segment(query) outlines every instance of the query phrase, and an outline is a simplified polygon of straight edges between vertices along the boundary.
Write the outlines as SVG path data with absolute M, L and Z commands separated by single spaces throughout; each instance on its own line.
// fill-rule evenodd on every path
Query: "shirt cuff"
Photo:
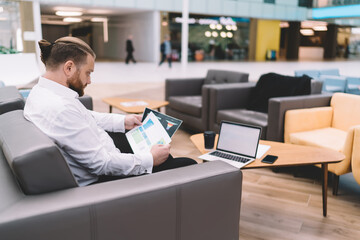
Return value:
M 119 114 L 112 114 L 113 116 L 112 115 L 113 127 L 113 132 L 120 132 L 124 133 L 125 131 L 125 115 Z
M 151 153 L 150 152 L 148 153 L 143 153 L 139 154 L 142 160 L 141 166 L 143 167 L 144 171 L 144 173 L 152 173 L 153 163 L 153 157 Z

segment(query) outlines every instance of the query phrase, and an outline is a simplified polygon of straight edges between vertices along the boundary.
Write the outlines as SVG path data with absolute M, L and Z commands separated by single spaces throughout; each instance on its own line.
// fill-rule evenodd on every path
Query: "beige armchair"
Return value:
M 339 176 L 348 173 L 352 171 L 356 180 L 360 184 L 360 106 L 360 96 L 356 95 L 341 93 L 335 93 L 331 99 L 331 103 L 329 107 L 322 107 L 306 109 L 300 109 L 287 111 L 285 117 L 284 139 L 285 143 L 314 146 L 332 149 L 341 152 L 345 155 L 345 159 L 339 163 L 333 164 L 329 164 L 329 171 L 335 174 L 334 180 L 333 193 L 335 196 L 337 193 L 339 180 Z

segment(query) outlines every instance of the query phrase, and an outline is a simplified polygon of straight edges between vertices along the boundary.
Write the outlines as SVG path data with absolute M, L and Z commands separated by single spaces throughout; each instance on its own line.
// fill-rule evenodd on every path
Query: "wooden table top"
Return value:
M 332 150 L 323 148 L 290 144 L 283 143 L 270 141 L 260 140 L 260 144 L 267 145 L 271 146 L 269 150 L 259 159 L 257 159 L 253 162 L 243 167 L 243 169 L 250 168 L 273 167 L 298 166 L 303 165 L 308 165 L 326 163 L 334 163 L 342 161 L 345 157 L 342 153 Z M 204 147 L 204 138 L 202 133 L 190 136 L 190 139 L 201 153 L 204 154 L 208 152 Z M 272 164 L 262 163 L 261 161 L 267 154 L 278 156 L 278 159 Z M 216 146 L 218 135 L 216 135 L 214 147 Z
M 112 97 L 110 98 L 106 98 L 102 99 L 102 101 L 118 109 L 127 113 L 141 113 L 144 111 L 145 107 L 147 107 L 151 109 L 157 109 L 164 106 L 168 105 L 168 101 L 162 101 L 143 99 L 132 99 L 124 98 Z M 146 104 L 146 105 L 129 106 L 125 106 L 121 103 L 127 103 L 131 104 L 132 103 L 139 102 L 139 101 L 147 103 Z

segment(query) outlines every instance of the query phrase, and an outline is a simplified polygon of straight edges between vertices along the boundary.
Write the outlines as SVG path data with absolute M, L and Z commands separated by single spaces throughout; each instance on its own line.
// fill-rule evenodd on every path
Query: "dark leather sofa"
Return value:
M 24 118 L 22 109 L 0 114 L 0 239 L 35 239 L 39 240 L 88 239 L 187 239 L 238 239 L 241 196 L 242 174 L 238 169 L 222 162 L 213 162 L 195 165 L 162 172 L 87 186 L 79 187 L 58 147 L 34 125 Z
M 231 84 L 219 86 L 212 86 L 209 90 L 210 99 L 209 108 L 209 128 L 215 132 L 219 132 L 220 122 L 224 120 L 259 126 L 262 127 L 262 133 L 261 138 L 263 139 L 283 142 L 284 128 L 284 119 L 286 111 L 292 109 L 326 106 L 330 105 L 331 94 L 321 94 L 322 85 L 322 81 L 311 80 L 311 95 L 276 97 L 268 99 L 268 111 L 267 113 L 256 111 L 246 109 L 251 99 L 251 94 L 255 87 L 256 83 Z
M 208 121 L 209 105 L 209 87 L 215 85 L 220 85 L 238 82 L 248 82 L 248 73 L 237 72 L 221 70 L 208 70 L 207 76 L 204 78 L 169 79 L 165 80 L 165 100 L 169 101 L 169 105 L 165 107 L 166 114 L 183 120 L 183 126 L 195 132 L 201 132 L 209 128 Z

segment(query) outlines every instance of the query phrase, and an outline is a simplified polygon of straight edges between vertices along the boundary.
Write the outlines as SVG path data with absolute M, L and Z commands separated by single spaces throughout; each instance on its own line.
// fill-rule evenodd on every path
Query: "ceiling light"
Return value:
M 106 18 L 96 17 L 92 17 L 94 18 L 91 18 L 91 22 L 103 22 L 109 20 Z
M 217 24 L 216 28 L 219 30 L 223 29 L 222 28 L 222 25 L 221 24 Z
M 289 28 L 289 23 L 287 22 L 280 22 L 280 28 Z
M 212 33 L 213 38 L 214 37 L 218 37 L 218 32 L 214 31 Z
M 313 36 L 314 35 L 314 31 L 311 29 L 300 29 L 300 33 L 305 36 Z
M 220 35 L 222 38 L 226 38 L 226 36 L 227 36 L 225 32 L 221 32 Z
M 356 27 L 358 28 L 352 28 L 351 31 L 352 34 L 360 34 L 360 28 Z
M 83 20 L 81 18 L 77 18 L 67 17 L 69 18 L 64 18 L 63 21 L 66 22 L 80 22 Z
M 313 30 L 318 31 L 327 31 L 327 26 L 315 26 L 314 25 Z
M 238 29 L 236 25 L 232 25 L 232 30 L 235 31 Z
M 78 16 L 82 16 L 83 13 L 79 11 L 57 11 L 54 13 L 58 16 L 71 17 Z
M 0 7 L 0 13 L 4 11 L 4 8 L 2 7 Z
M 211 32 L 210 31 L 206 31 L 205 34 L 206 37 L 211 37 Z
M 211 24 L 209 25 L 210 29 L 215 29 L 216 27 L 216 25 L 215 24 Z
M 233 37 L 233 33 L 231 32 L 227 32 L 227 34 L 226 34 L 228 38 L 232 38 Z
M 230 25 L 226 25 L 226 29 L 230 31 L 232 28 L 232 26 Z

